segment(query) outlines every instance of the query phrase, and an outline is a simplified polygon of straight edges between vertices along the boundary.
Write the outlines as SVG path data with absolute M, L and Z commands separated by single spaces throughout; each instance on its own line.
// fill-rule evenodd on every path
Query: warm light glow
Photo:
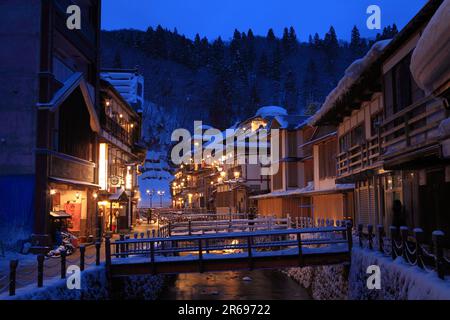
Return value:
M 240 177 L 240 172 L 239 171 L 235 171 L 234 174 L 235 179 L 239 179 Z
M 78 201 L 80 198 L 80 193 L 78 192 L 76 192 L 75 196 Z
M 100 143 L 99 148 L 99 183 L 101 190 L 107 190 L 108 185 L 107 184 L 107 178 L 108 174 L 107 169 L 108 168 L 107 161 L 108 163 L 107 154 L 107 144 L 105 143 Z
M 50 195 L 55 195 L 57 192 L 57 190 L 55 189 L 51 189 L 50 191 Z
M 94 192 L 93 194 L 93 198 L 96 199 L 98 198 L 98 196 L 97 192 Z
M 129 165 L 127 168 L 127 172 L 125 182 L 125 186 L 126 190 L 131 190 L 132 188 L 132 179 L 133 181 L 132 177 L 131 168 Z
M 222 171 L 220 174 L 221 177 L 224 178 L 226 177 L 226 172 Z

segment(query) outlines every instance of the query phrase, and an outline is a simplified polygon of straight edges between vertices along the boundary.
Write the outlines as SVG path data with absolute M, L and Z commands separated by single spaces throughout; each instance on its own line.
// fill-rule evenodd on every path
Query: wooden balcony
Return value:
M 366 170 L 372 169 L 380 165 L 380 151 L 379 140 L 376 136 L 369 139 L 363 144 L 354 146 L 349 149 L 345 152 L 343 152 L 337 155 L 337 178 L 344 178 L 350 175 L 360 173 Z
M 51 178 L 67 180 L 76 183 L 78 182 L 82 184 L 95 184 L 95 172 L 96 164 L 92 162 L 68 155 L 49 150 L 37 150 L 37 152 L 47 155 L 50 167 L 49 171 L 49 175 Z
M 103 129 L 121 142 L 130 147 L 132 147 L 133 146 L 135 142 L 131 134 L 128 133 L 121 125 L 111 118 L 107 116 L 103 116 L 101 120 Z
M 439 143 L 440 137 L 438 128 L 441 121 L 448 117 L 448 112 L 445 108 L 441 100 L 427 97 L 398 112 L 390 117 L 384 120 L 381 126 L 381 135 L 382 143 L 383 159 L 387 164 L 387 168 L 392 166 L 388 163 L 392 160 L 399 164 L 418 158 L 425 156 L 425 154 L 421 155 L 422 151 L 427 153 L 426 156 L 432 155 L 430 153 L 439 153 Z

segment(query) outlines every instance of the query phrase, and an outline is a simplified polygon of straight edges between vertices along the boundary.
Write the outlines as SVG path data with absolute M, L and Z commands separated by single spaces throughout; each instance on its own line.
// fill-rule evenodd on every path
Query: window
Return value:
M 420 99 L 424 97 L 424 93 L 416 84 L 411 74 L 410 69 L 411 53 L 403 59 L 395 66 L 384 75 L 384 90 L 385 108 L 386 118 L 400 111 Z
M 382 114 L 381 112 L 376 114 L 371 117 L 371 136 L 374 136 L 378 134 L 378 127 L 381 125 L 382 121 Z
M 350 147 L 351 143 L 351 137 L 350 132 L 348 132 L 339 139 L 340 150 L 341 154 L 343 152 L 347 152 Z
M 359 127 L 354 128 L 351 132 L 351 145 L 353 146 L 360 145 L 365 142 L 365 137 L 364 126 L 362 125 L 357 126 Z
M 330 141 L 326 142 L 319 145 L 319 178 L 321 179 L 330 178 L 336 176 L 336 143 L 335 139 Z

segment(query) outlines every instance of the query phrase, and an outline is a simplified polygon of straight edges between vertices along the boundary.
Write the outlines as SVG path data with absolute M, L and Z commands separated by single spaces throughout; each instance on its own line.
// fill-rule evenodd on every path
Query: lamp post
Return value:
M 146 193 L 149 197 L 150 210 L 152 207 L 152 198 L 154 194 L 155 191 L 153 190 L 146 190 Z
M 160 197 L 160 206 L 162 209 L 162 200 L 165 193 L 165 191 L 158 190 L 158 194 Z

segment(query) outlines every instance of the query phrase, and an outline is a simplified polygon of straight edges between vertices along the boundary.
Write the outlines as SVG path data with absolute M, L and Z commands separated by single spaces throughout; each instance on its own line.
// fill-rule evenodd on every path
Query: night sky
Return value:
M 366 26 L 367 15 L 366 10 L 369 5 L 375 4 L 380 6 L 382 13 L 382 27 L 395 22 L 400 30 L 420 9 L 427 1 L 423 0 L 275 0 L 102 0 L 103 9 L 102 28 L 108 30 L 130 28 L 146 30 L 148 26 L 156 27 L 159 23 L 164 27 L 172 30 L 177 27 L 178 32 L 192 38 L 198 33 L 203 36 L 213 39 L 220 35 L 225 40 L 230 39 L 235 28 L 241 31 L 247 31 L 250 27 L 256 35 L 266 35 L 269 28 L 273 28 L 276 34 L 280 37 L 284 26 L 294 26 L 301 41 L 307 41 L 308 35 L 317 32 L 322 36 L 328 31 L 330 24 L 334 26 L 339 38 L 348 40 L 353 25 L 357 25 L 362 35 L 366 37 L 373 37 L 378 31 L 368 30 Z

